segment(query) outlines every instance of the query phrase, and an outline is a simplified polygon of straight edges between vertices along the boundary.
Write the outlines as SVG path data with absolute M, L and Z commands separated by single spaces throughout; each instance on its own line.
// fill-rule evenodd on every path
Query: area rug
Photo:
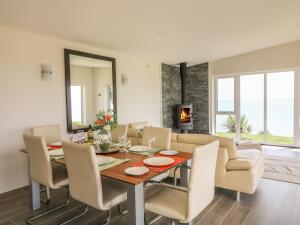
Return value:
M 300 159 L 287 157 L 277 156 L 264 155 L 265 166 L 264 167 L 264 173 L 263 177 L 266 178 L 271 179 L 288 182 L 300 184 Z

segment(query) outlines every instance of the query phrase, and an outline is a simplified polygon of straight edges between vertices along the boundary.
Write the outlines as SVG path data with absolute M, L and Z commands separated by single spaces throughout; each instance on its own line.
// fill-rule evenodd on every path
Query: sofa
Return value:
M 215 140 L 219 140 L 219 146 L 216 169 L 215 182 L 216 187 L 237 191 L 237 200 L 239 200 L 240 192 L 251 194 L 255 192 L 260 179 L 262 177 L 264 169 L 264 162 L 261 147 L 260 145 L 251 143 L 236 145 L 233 139 L 210 135 L 200 134 L 177 134 L 173 133 L 171 140 L 171 149 L 181 151 L 193 152 L 193 151 L 197 146 L 206 144 Z M 173 175 L 172 171 L 169 175 Z M 179 173 L 175 176 L 178 177 Z
M 201 134 L 182 134 L 172 133 L 171 138 L 171 144 L 170 149 L 186 152 L 193 152 L 196 147 L 209 143 L 215 140 L 219 140 L 219 146 L 217 160 L 215 180 L 215 186 L 226 189 L 232 190 L 237 192 L 237 201 L 240 197 L 240 192 L 251 194 L 255 192 L 260 179 L 262 177 L 264 170 L 264 161 L 261 147 L 259 144 L 249 143 L 241 144 L 237 145 L 233 139 L 211 135 Z M 128 131 L 128 139 L 132 140 L 132 145 L 140 145 L 142 138 L 142 130 L 144 126 L 148 126 L 148 122 L 141 122 L 129 124 Z M 170 178 L 174 176 L 174 172 L 172 169 L 169 174 Z M 175 176 L 179 179 L 180 173 L 178 169 Z

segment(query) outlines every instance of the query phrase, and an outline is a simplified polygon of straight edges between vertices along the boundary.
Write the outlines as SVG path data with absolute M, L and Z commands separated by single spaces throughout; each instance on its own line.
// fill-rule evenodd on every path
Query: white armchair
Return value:
M 214 199 L 215 183 L 215 171 L 219 141 L 215 141 L 213 142 L 196 148 L 193 155 L 189 184 L 187 188 L 163 184 L 152 185 L 149 189 L 160 187 L 155 194 L 146 199 L 145 204 L 145 208 L 153 213 L 172 219 L 172 224 L 174 224 L 174 220 L 178 220 L 181 223 L 188 224 Z

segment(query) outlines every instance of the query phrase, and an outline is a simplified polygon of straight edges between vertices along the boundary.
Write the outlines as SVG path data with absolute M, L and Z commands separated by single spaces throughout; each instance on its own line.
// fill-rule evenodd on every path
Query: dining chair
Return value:
M 52 169 L 50 157 L 48 151 L 45 140 L 43 137 L 28 135 L 24 134 L 23 136 L 25 144 L 29 159 L 30 176 L 33 180 L 46 187 L 50 189 L 58 189 L 62 187 L 67 187 L 68 183 L 68 176 L 67 172 L 66 167 L 60 167 L 60 169 Z M 32 221 L 57 210 L 69 204 L 69 191 L 68 193 L 68 197 L 66 202 L 44 213 L 32 217 L 27 220 L 27 223 L 31 224 Z
M 170 149 L 171 139 L 171 132 L 172 132 L 171 128 L 167 128 L 155 127 L 145 126 L 143 131 L 142 144 L 142 145 L 147 146 L 150 139 L 155 138 L 153 145 L 154 148 L 166 149 Z M 152 180 L 157 181 L 161 181 L 169 176 L 169 171 L 167 171 L 165 172 L 160 174 L 155 177 L 152 178 Z
M 60 142 L 61 140 L 61 132 L 60 125 L 56 124 L 52 124 L 48 125 L 45 125 L 35 126 L 31 128 L 31 132 L 33 136 L 37 136 L 44 137 L 46 144 L 49 145 L 56 142 Z M 49 204 L 51 199 L 50 190 L 47 186 L 46 188 L 46 193 L 47 198 L 46 201 L 42 200 L 40 201 L 45 204 Z M 61 170 L 62 165 L 61 165 L 57 163 L 52 163 L 52 169 L 55 170 Z M 43 189 L 40 191 L 44 191 Z
M 156 193 L 149 196 L 145 202 L 145 209 L 153 213 L 166 217 L 171 218 L 172 224 L 175 224 L 175 220 L 176 220 L 183 224 L 188 224 L 214 199 L 215 185 L 215 171 L 219 141 L 215 141 L 208 144 L 197 147 L 193 154 L 190 176 L 188 188 L 161 183 L 150 182 L 154 184 L 148 190 L 155 189 Z M 152 224 L 152 221 L 148 224 Z
M 148 145 L 148 141 L 152 138 L 155 138 L 155 142 L 153 143 L 153 147 L 157 148 L 166 149 L 170 149 L 171 137 L 171 132 L 172 132 L 171 128 L 167 128 L 155 127 L 145 126 L 143 131 L 142 144 L 143 145 Z
M 127 190 L 125 185 L 113 181 L 107 178 L 102 180 L 100 173 L 96 156 L 95 150 L 88 145 L 82 144 L 77 144 L 69 142 L 63 142 L 64 155 L 69 177 L 69 188 L 71 197 L 76 200 L 85 204 L 85 208 L 83 212 L 61 224 L 66 224 L 86 214 L 88 210 L 88 206 L 104 211 L 108 211 L 108 215 L 104 223 L 105 225 L 109 223 L 111 215 L 111 208 L 120 204 L 127 200 Z
M 127 137 L 128 125 L 124 125 L 118 124 L 114 130 L 113 129 L 111 136 L 112 134 L 112 141 L 114 142 L 118 142 L 118 138 L 121 136 L 123 136 Z
M 47 145 L 49 145 L 53 143 L 61 141 L 61 132 L 60 125 L 56 124 L 52 124 L 54 125 L 47 125 L 35 126 L 31 128 L 33 137 L 34 136 L 39 136 L 44 137 Z

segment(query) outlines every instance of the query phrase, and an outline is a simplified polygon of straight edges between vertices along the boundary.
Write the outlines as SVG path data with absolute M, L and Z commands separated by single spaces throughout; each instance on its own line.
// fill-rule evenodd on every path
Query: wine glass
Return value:
M 147 156 L 152 157 L 154 156 L 153 151 L 154 144 L 156 140 L 156 138 L 154 137 L 150 138 L 148 140 L 148 144 L 150 151 L 149 149 L 150 153 L 149 155 Z
M 78 130 L 77 135 L 78 133 L 78 141 L 80 144 L 84 143 L 85 135 L 84 130 Z
M 129 152 L 130 147 L 131 149 L 131 140 L 128 140 L 126 144 L 126 146 L 124 150 L 125 152 L 125 159 L 128 160 L 129 160 L 128 154 Z
M 74 136 L 73 132 L 68 132 L 67 135 L 67 139 L 71 142 L 75 141 L 74 140 Z
M 125 135 L 124 135 L 119 136 L 118 134 L 118 142 L 121 150 L 119 151 L 123 152 L 123 148 L 127 146 L 125 146 L 126 143 L 125 142 L 126 140 Z

